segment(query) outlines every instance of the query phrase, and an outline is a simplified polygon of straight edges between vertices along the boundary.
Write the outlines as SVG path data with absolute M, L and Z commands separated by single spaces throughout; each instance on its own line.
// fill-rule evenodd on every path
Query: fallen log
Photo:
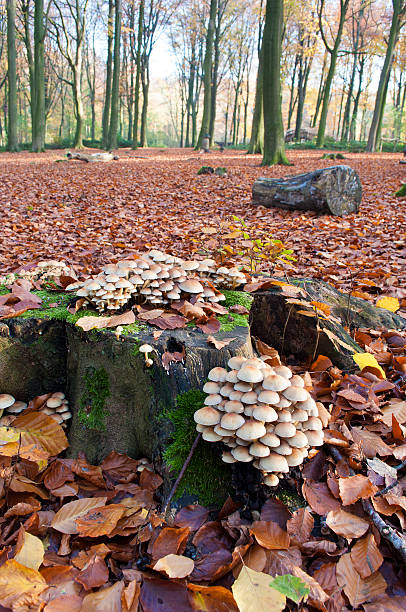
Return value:
M 78 152 L 73 152 L 67 151 L 67 158 L 70 160 L 76 160 L 83 161 L 88 163 L 95 162 L 108 162 L 114 160 L 119 160 L 118 156 L 110 152 L 100 152 L 89 154 Z
M 358 212 L 362 195 L 362 186 L 357 173 L 348 166 L 341 165 L 320 169 L 312 172 L 280 179 L 268 178 L 258 178 L 255 182 L 252 189 L 252 201 L 254 205 L 262 205 L 269 208 L 276 207 L 291 210 L 310 210 L 315 212 L 340 216 Z

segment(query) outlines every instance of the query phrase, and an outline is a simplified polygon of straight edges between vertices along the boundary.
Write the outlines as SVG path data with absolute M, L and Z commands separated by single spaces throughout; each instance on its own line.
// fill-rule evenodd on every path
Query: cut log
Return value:
M 354 341 L 346 329 L 364 327 L 374 329 L 384 328 L 389 329 L 404 329 L 406 325 L 405 319 L 387 310 L 376 307 L 365 300 L 349 296 L 337 290 L 326 282 L 307 279 L 296 279 L 289 282 L 304 288 L 305 296 L 298 296 L 302 304 L 283 295 L 277 287 L 255 293 L 250 313 L 251 334 L 278 350 L 280 354 L 296 363 L 316 358 L 320 354 L 329 357 L 335 365 L 348 370 L 354 369 L 355 365 L 351 355 L 356 352 L 365 352 Z M 306 308 L 303 304 L 311 301 L 322 302 L 330 307 L 333 318 L 318 319 L 311 308 Z M 307 311 L 310 317 L 302 313 Z
M 253 204 L 268 207 L 275 207 L 293 210 L 310 210 L 315 212 L 340 216 L 358 212 L 362 195 L 362 188 L 360 180 L 356 172 L 348 166 L 341 165 L 321 169 L 309 173 L 288 177 L 284 179 L 259 178 L 255 181 L 252 191 Z
M 88 163 L 95 162 L 108 162 L 114 160 L 119 160 L 118 156 L 114 155 L 110 152 L 101 152 L 89 154 L 78 152 L 73 152 L 67 151 L 67 158 L 71 160 L 76 160 L 83 161 Z

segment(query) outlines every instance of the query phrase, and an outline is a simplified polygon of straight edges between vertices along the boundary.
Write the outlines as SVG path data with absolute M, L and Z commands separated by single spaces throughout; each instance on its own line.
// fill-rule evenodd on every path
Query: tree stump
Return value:
M 268 207 L 276 207 L 291 210 L 310 210 L 315 212 L 340 216 L 358 212 L 362 195 L 362 188 L 360 180 L 356 172 L 348 166 L 341 165 L 330 167 L 299 175 L 288 177 L 284 179 L 258 178 L 253 185 L 252 192 L 253 204 Z
M 100 152 L 88 154 L 79 152 L 73 152 L 67 151 L 67 158 L 70 160 L 76 160 L 83 161 L 88 163 L 97 162 L 108 162 L 114 160 L 119 160 L 118 156 L 114 155 L 110 152 Z
M 315 358 L 320 354 L 329 357 L 334 364 L 344 369 L 353 369 L 355 365 L 351 355 L 357 352 L 365 352 L 354 341 L 346 330 L 351 327 L 365 327 L 375 329 L 383 328 L 390 329 L 404 329 L 406 325 L 405 319 L 385 309 L 376 307 L 365 300 L 346 295 L 325 282 L 308 279 L 293 279 L 290 284 L 302 287 L 306 295 L 297 297 L 303 304 L 292 302 L 276 287 L 254 293 L 254 299 L 250 313 L 251 334 L 278 350 L 280 354 L 297 362 L 303 362 Z M 303 303 L 313 301 L 325 304 L 330 307 L 333 318 L 318 318 L 312 308 L 306 309 Z M 302 313 L 308 309 L 310 317 Z

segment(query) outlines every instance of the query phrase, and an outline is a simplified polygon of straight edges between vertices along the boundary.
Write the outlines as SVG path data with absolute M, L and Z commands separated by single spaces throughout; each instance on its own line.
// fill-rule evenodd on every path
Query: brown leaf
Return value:
M 83 599 L 82 610 L 84 612 L 122 612 L 121 599 L 124 587 L 124 582 L 120 581 L 109 587 L 100 590 L 96 592 L 87 594 Z
M 189 599 L 191 610 L 198 611 L 203 610 L 206 612 L 239 612 L 239 609 L 235 601 L 231 592 L 227 589 L 221 586 L 210 587 L 189 583 L 187 588 L 188 588 Z
M 190 531 L 188 527 L 182 528 L 178 528 L 164 527 L 154 542 L 151 551 L 151 555 L 154 561 L 169 554 L 181 554 L 185 551 L 186 544 Z
M 229 344 L 236 339 L 235 337 L 231 338 L 223 338 L 222 340 L 216 339 L 213 335 L 212 337 L 211 335 L 207 337 L 207 341 L 208 343 L 212 343 L 215 347 L 216 349 L 220 350 Z
M 94 466 L 88 463 L 84 457 L 80 457 L 77 459 L 73 460 L 71 464 L 71 468 L 72 472 L 85 480 L 89 481 L 97 487 L 102 488 L 106 488 L 106 484 L 103 478 L 101 466 Z
M 82 537 L 99 537 L 105 535 L 109 535 L 114 529 L 126 510 L 125 505 L 115 504 L 111 504 L 106 506 L 98 507 L 92 509 L 84 515 L 81 516 L 75 520 L 78 534 Z
M 107 456 L 100 465 L 102 472 L 108 475 L 113 480 L 128 482 L 131 480 L 135 479 L 139 462 L 127 456 L 127 455 L 113 450 Z
M 254 535 L 258 543 L 265 548 L 270 550 L 277 549 L 289 549 L 290 539 L 288 533 L 280 528 L 277 523 L 270 521 L 254 521 L 250 528 L 250 532 Z
M 359 605 L 371 600 L 375 597 L 385 592 L 387 583 L 379 572 L 375 572 L 366 579 L 362 579 L 353 565 L 350 553 L 342 555 L 338 562 L 336 571 L 338 584 L 342 587 L 352 606 L 356 609 Z
M 335 498 L 330 491 L 326 483 L 316 482 L 309 479 L 305 479 L 302 490 L 304 496 L 313 511 L 317 514 L 324 515 L 333 510 L 338 510 L 341 506 L 340 501 Z
M 345 478 L 340 478 L 338 482 L 340 495 L 343 502 L 344 506 L 350 505 L 361 499 L 369 498 L 371 496 L 379 489 L 373 485 L 369 479 L 365 476 L 359 474 Z
M 76 521 L 79 518 L 87 514 L 90 510 L 100 507 L 106 503 L 107 498 L 95 497 L 97 498 L 84 498 L 70 502 L 61 507 L 52 520 L 52 527 L 58 531 L 67 534 L 74 534 L 78 532 Z
M 292 540 L 295 544 L 302 544 L 309 541 L 314 525 L 314 520 L 308 508 L 300 508 L 294 512 L 292 518 L 287 521 L 287 531 Z
M 140 583 L 133 579 L 123 591 L 121 597 L 122 608 L 122 612 L 138 612 L 138 607 L 141 585 Z
M 12 559 L 6 561 L 0 568 L 0 604 L 6 608 L 11 608 L 15 602 L 19 600 L 23 594 L 32 597 L 33 601 L 37 600 L 42 591 L 46 589 L 47 585 L 44 579 L 38 571 L 24 566 Z
M 384 456 L 388 456 L 392 454 L 390 447 L 386 445 L 380 436 L 366 429 L 351 427 L 351 433 L 355 442 L 360 444 L 362 450 L 366 457 L 371 458 L 375 457 L 377 455 Z
M 174 526 L 183 528 L 188 527 L 192 532 L 198 530 L 206 521 L 209 515 L 209 510 L 199 505 L 188 505 L 180 509 L 175 516 L 174 521 Z
M 379 569 L 383 562 L 383 558 L 376 543 L 373 533 L 368 533 L 366 536 L 357 541 L 352 548 L 350 553 L 352 562 L 355 568 L 363 579 L 365 579 Z
M 199 327 L 204 333 L 208 334 L 212 334 L 217 333 L 220 329 L 221 325 L 219 320 L 218 319 L 214 317 L 210 317 L 206 322 L 201 324 L 197 322 L 197 327 Z
M 326 523 L 333 532 L 344 537 L 349 540 L 353 538 L 359 538 L 367 531 L 369 524 L 367 521 L 353 514 L 347 512 L 341 509 L 332 511 L 327 514 Z
M 86 591 L 96 587 L 101 586 L 107 582 L 109 575 L 108 569 L 104 560 L 96 554 L 94 554 L 89 561 L 79 573 L 76 577 L 75 580 L 83 586 Z

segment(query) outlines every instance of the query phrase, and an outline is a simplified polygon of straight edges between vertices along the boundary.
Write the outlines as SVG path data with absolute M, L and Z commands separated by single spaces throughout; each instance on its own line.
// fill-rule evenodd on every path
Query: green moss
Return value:
M 271 492 L 270 496 L 280 500 L 288 507 L 291 512 L 295 512 L 298 508 L 305 507 L 307 504 L 306 500 L 291 489 L 281 480 L 281 483 L 275 491 L 274 493 Z
M 224 290 L 223 292 L 226 298 L 225 302 L 222 304 L 227 308 L 236 305 L 241 305 L 250 310 L 253 299 L 253 297 L 248 293 L 241 291 Z M 218 317 L 221 324 L 220 331 L 227 332 L 232 331 L 236 326 L 248 327 L 249 324 L 248 319 L 248 315 L 242 315 L 234 313 L 231 313 L 227 315 L 222 315 Z
M 91 367 L 86 370 L 84 379 L 85 387 L 80 399 L 80 408 L 78 414 L 80 422 L 88 428 L 102 431 L 106 430 L 104 421 L 105 417 L 105 401 L 110 393 L 108 376 L 106 372 L 103 368 L 97 369 Z
M 195 495 L 202 504 L 219 506 L 225 501 L 231 482 L 231 470 L 230 466 L 222 462 L 217 448 L 214 444 L 206 442 L 200 439 L 190 463 L 180 483 L 175 496 L 178 500 L 183 494 Z M 164 453 L 164 460 L 175 473 L 179 473 L 182 468 L 197 434 L 193 417 L 195 411 L 204 405 L 205 394 L 197 389 L 193 389 L 178 396 L 176 408 L 164 411 L 161 417 L 171 422 L 174 427 L 171 442 Z
M 141 332 L 142 331 L 147 331 L 148 329 L 147 325 L 137 321 L 129 325 L 124 326 L 123 330 L 121 333 L 122 336 L 127 336 L 131 334 L 137 334 Z

